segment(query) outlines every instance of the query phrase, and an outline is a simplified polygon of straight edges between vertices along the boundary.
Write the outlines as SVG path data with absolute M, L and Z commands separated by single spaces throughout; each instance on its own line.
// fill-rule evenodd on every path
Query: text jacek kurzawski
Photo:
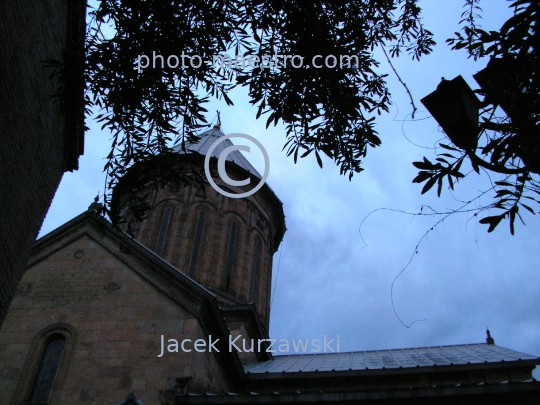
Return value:
M 340 339 L 338 334 L 336 338 L 328 339 L 326 335 L 321 339 L 246 339 L 239 335 L 235 337 L 229 335 L 227 348 L 229 352 L 235 351 L 240 352 L 258 352 L 265 351 L 271 353 L 332 353 L 340 351 Z M 220 352 L 216 346 L 220 339 L 213 339 L 211 335 L 206 339 L 185 339 L 179 340 L 171 338 L 167 340 L 164 335 L 161 335 L 161 347 L 160 354 L 156 357 L 162 357 L 165 352 L 173 353 L 184 352 Z

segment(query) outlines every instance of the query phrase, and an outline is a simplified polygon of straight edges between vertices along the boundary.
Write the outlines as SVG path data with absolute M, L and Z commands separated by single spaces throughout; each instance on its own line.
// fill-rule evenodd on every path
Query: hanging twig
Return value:
M 410 99 L 411 104 L 413 108 L 413 110 L 411 114 L 412 119 L 414 119 L 417 108 L 415 105 L 413 97 L 411 93 L 406 84 L 401 78 L 394 67 L 384 47 L 381 47 L 384 54 L 390 66 L 398 79 L 405 89 Z

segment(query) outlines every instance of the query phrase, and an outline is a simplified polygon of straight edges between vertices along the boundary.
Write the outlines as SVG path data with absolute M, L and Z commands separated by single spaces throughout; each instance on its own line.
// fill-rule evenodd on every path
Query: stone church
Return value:
M 0 332 L 0 404 L 140 404 L 322 404 L 540 404 L 540 384 L 532 378 L 532 371 L 540 362 L 539 358 L 497 346 L 489 335 L 486 343 L 400 349 L 326 353 L 272 353 L 272 341 L 268 335 L 272 260 L 286 229 L 282 203 L 267 184 L 249 198 L 226 198 L 207 184 L 160 185 L 148 180 L 146 196 L 151 209 L 143 222 L 129 221 L 117 228 L 96 213 L 100 204 L 94 203 L 83 213 L 37 241 Z M 191 153 L 184 153 L 176 146 L 178 166 L 201 165 L 209 148 L 223 134 L 218 126 L 204 133 L 199 143 L 187 146 Z M 232 178 L 257 181 L 262 177 L 240 152 L 234 151 L 227 156 L 226 171 Z M 114 201 L 120 213 L 124 207 L 121 188 L 115 190 Z M 216 174 L 214 181 L 224 189 L 237 193 L 243 187 L 227 186 Z M 231 143 L 227 139 L 214 151 L 212 160 Z

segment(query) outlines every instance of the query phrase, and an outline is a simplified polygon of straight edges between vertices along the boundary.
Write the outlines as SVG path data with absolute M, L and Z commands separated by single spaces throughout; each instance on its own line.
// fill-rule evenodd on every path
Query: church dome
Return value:
M 150 207 L 145 220 L 135 226 L 131 225 L 134 237 L 145 246 L 214 293 L 223 305 L 240 305 L 253 304 L 263 325 L 268 329 L 273 255 L 277 250 L 285 232 L 285 222 L 282 203 L 267 184 L 254 194 L 244 198 L 230 198 L 219 193 L 206 182 L 202 184 L 184 183 L 176 185 L 164 185 L 157 181 L 149 181 L 144 191 L 147 203 Z M 213 143 L 224 135 L 218 125 L 202 134 L 199 143 L 187 143 L 185 153 L 179 144 L 172 148 L 177 154 L 175 164 L 180 170 L 195 166 L 202 169 L 206 154 Z M 252 178 L 251 184 L 257 184 L 262 176 L 238 150 L 227 155 L 226 172 L 232 179 Z M 212 177 L 218 186 L 224 190 L 235 193 L 242 192 L 242 187 L 233 187 L 223 182 L 215 169 Z M 213 151 L 210 166 L 215 168 L 217 158 L 224 149 L 233 144 L 226 138 Z M 113 202 L 123 200 L 116 189 Z
M 205 156 L 212 145 L 215 141 L 224 135 L 218 124 L 215 127 L 203 133 L 199 142 L 197 143 L 188 143 L 186 146 L 186 150 L 192 152 Z M 262 177 L 258 172 L 244 156 L 240 151 L 236 150 L 228 154 L 226 158 L 227 161 L 232 162 L 260 179 Z M 212 152 L 211 157 L 218 158 L 225 148 L 233 145 L 229 138 L 219 144 Z M 175 152 L 180 153 L 184 153 L 182 150 L 181 144 L 177 144 L 171 149 Z

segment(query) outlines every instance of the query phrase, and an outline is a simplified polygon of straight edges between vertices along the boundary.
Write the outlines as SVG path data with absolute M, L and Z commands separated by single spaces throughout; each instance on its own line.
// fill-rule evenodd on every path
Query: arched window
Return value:
M 205 216 L 205 211 L 201 210 L 198 217 L 195 234 L 192 252 L 190 260 L 189 268 L 188 273 L 190 277 L 194 276 L 197 266 L 200 248 L 203 235 Z
M 230 290 L 230 286 L 232 271 L 234 264 L 236 247 L 236 243 L 238 230 L 238 225 L 236 221 L 232 221 L 230 228 L 228 248 L 227 254 L 226 271 L 225 289 L 227 292 Z
M 58 323 L 48 326 L 41 330 L 34 338 L 31 344 L 10 403 L 17 404 L 25 403 L 30 404 L 55 404 L 59 403 L 64 383 L 67 376 L 77 340 L 77 332 L 71 325 L 64 323 Z
M 34 382 L 28 403 L 47 403 L 60 362 L 65 347 L 66 341 L 63 336 L 57 336 L 47 344 Z
M 254 252 L 252 272 L 251 289 L 251 302 L 255 301 L 257 283 L 258 273 L 260 265 L 261 253 L 261 244 L 259 238 L 255 238 L 254 247 Z
M 172 212 L 172 208 L 169 207 L 165 209 L 162 219 L 155 251 L 156 255 L 162 256 L 165 244 L 166 237 L 170 219 Z

